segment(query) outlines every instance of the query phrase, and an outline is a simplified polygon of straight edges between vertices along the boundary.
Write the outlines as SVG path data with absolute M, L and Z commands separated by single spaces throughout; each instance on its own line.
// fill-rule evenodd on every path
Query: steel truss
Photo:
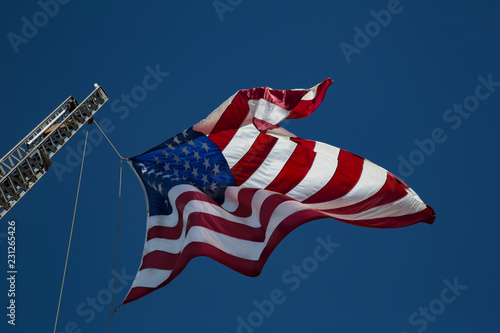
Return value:
M 0 219 L 24 196 L 47 171 L 52 163 L 51 158 L 97 111 L 108 99 L 106 92 L 96 84 L 94 90 L 80 105 L 71 95 L 30 133 L 0 160 Z

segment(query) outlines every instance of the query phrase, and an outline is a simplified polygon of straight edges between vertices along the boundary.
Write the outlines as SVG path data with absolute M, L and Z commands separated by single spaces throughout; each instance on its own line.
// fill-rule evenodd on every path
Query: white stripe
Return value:
M 275 125 L 284 119 L 289 115 L 291 111 L 282 108 L 262 98 L 258 100 L 249 100 L 248 103 L 250 111 L 255 118 L 265 121 L 271 124 Z
M 239 128 L 231 140 L 222 152 L 230 168 L 232 168 L 248 151 L 260 133 L 254 125 L 250 124 Z
M 314 150 L 317 153 L 313 163 L 309 171 L 302 181 L 285 195 L 287 195 L 299 201 L 302 201 L 310 197 L 325 186 L 333 176 L 337 168 L 340 149 L 317 141 Z
M 148 217 L 148 229 L 155 226 L 169 227 L 173 227 L 177 225 L 178 221 L 177 217 L 176 219 L 170 218 L 170 215 L 155 215 L 153 216 Z
M 376 194 L 385 184 L 387 177 L 387 171 L 384 169 L 365 159 L 360 177 L 355 186 L 344 196 L 331 201 L 323 202 L 315 204 L 310 204 L 309 207 L 315 209 L 331 209 L 349 206 L 360 202 Z
M 395 217 L 407 215 L 414 214 L 426 209 L 426 205 L 421 203 L 414 197 L 410 194 L 407 194 L 406 196 L 396 201 L 380 206 L 370 209 L 360 213 L 354 214 L 348 214 L 344 215 L 338 214 L 327 214 L 335 218 L 357 221 L 358 220 L 373 219 L 377 218 L 390 217 Z
M 230 186 L 226 188 L 224 195 L 224 203 L 220 206 L 226 210 L 226 211 L 231 212 L 235 212 L 238 207 L 240 203 L 237 198 L 238 198 L 238 194 L 239 192 L 242 188 L 237 186 Z
M 216 109 L 208 115 L 205 119 L 201 121 L 197 124 L 192 127 L 196 131 L 204 133 L 205 135 L 209 135 L 212 131 L 226 110 L 232 103 L 234 99 L 238 92 L 236 92 L 224 102 Z
M 315 98 L 317 93 L 318 88 L 321 83 L 320 83 L 315 86 L 307 90 L 309 91 L 303 96 L 301 100 L 311 100 Z
M 257 188 L 266 188 L 279 174 L 290 157 L 293 153 L 297 145 L 296 143 L 290 140 L 285 140 L 279 139 L 273 147 L 263 162 L 255 172 L 241 185 L 242 187 Z
M 139 270 L 131 287 L 132 288 L 137 287 L 141 287 L 156 288 L 167 279 L 171 275 L 172 270 L 166 270 L 158 269 L 149 268 L 145 269 Z

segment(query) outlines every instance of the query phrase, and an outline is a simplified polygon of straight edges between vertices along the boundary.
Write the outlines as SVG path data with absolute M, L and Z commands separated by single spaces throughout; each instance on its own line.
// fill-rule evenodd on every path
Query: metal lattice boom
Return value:
M 51 158 L 95 113 L 108 99 L 106 92 L 95 83 L 95 89 L 80 105 L 71 95 L 30 133 L 0 160 L 0 219 L 6 214 L 48 170 L 51 164 Z

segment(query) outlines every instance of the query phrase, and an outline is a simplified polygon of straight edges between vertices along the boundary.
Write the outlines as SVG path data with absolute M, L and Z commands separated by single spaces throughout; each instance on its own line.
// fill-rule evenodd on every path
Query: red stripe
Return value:
M 203 227 L 209 230 L 243 240 L 258 242 L 263 242 L 265 239 L 265 231 L 260 227 L 257 228 L 227 220 L 221 217 L 208 214 L 201 212 L 191 213 L 189 216 L 186 228 L 186 235 L 191 228 L 196 226 Z
M 126 304 L 133 301 L 143 297 L 152 292 L 158 289 L 155 288 L 139 287 L 135 287 L 131 289 L 127 295 L 125 300 L 123 301 L 121 305 Z M 116 312 L 120 306 L 115 309 Z
M 365 227 L 384 228 L 398 228 L 412 225 L 421 222 L 432 224 L 434 221 L 436 216 L 433 210 L 429 205 L 425 209 L 417 213 L 407 215 L 392 217 L 385 217 L 373 219 L 361 220 L 357 221 L 337 218 L 334 218 L 339 221 L 351 224 Z
M 386 181 L 384 185 L 377 193 L 366 199 L 353 205 L 345 207 L 327 210 L 323 210 L 326 212 L 336 214 L 357 214 L 372 208 L 394 202 L 406 196 L 408 193 L 397 181 L 392 175 L 388 174 Z
M 225 130 L 239 128 L 249 113 L 249 108 L 248 101 L 252 99 L 260 99 L 262 98 L 287 110 L 290 110 L 299 103 L 300 99 L 308 92 L 304 90 L 298 90 L 294 91 L 290 90 L 276 90 L 266 87 L 262 87 L 244 90 L 240 90 L 218 120 L 210 134 L 216 133 Z
M 148 230 L 147 235 L 147 240 L 154 239 L 154 238 L 173 239 L 178 239 L 180 238 L 182 234 L 183 226 L 182 221 L 178 221 L 177 225 L 173 227 L 159 226 L 158 225 L 153 227 Z
M 316 193 L 302 202 L 307 203 L 318 203 L 333 200 L 341 197 L 347 194 L 357 183 L 361 175 L 364 162 L 364 159 L 356 155 L 341 149 L 338 158 L 338 165 L 334 175 L 324 187 Z
M 294 119 L 303 118 L 308 116 L 320 105 L 323 100 L 326 93 L 327 89 L 333 82 L 333 80 L 329 78 L 321 83 L 318 87 L 316 91 L 316 96 L 311 100 L 301 100 L 293 109 L 290 114 L 287 118 L 290 119 Z
M 253 118 L 253 125 L 261 132 L 265 132 L 271 129 L 275 129 L 280 127 L 279 124 L 274 125 L 263 120 L 257 118 Z
M 223 151 L 232 139 L 236 133 L 238 129 L 237 128 L 235 129 L 220 131 L 216 133 L 210 135 L 209 138 L 211 140 L 218 146 L 221 151 Z
M 231 168 L 231 172 L 238 186 L 245 182 L 261 165 L 264 161 L 278 140 L 277 138 L 264 134 L 260 133 L 246 154 Z
M 234 98 L 230 105 L 226 109 L 221 116 L 212 130 L 210 134 L 219 132 L 223 130 L 231 129 L 235 129 L 239 128 L 241 124 L 245 119 L 249 111 L 248 101 L 244 95 L 243 91 L 239 91 Z
M 274 89 L 267 87 L 260 87 L 241 91 L 245 94 L 247 100 L 253 100 L 264 99 L 269 102 L 274 104 L 286 110 L 290 110 L 296 106 L 300 102 L 302 98 L 307 92 L 307 90 L 280 90 Z
M 259 189 L 255 188 L 244 188 L 239 190 L 237 196 L 238 208 L 234 211 L 230 213 L 233 215 L 242 218 L 246 218 L 252 215 L 253 211 L 251 203 L 253 198 L 255 194 Z M 226 196 L 227 198 L 227 191 Z
M 147 269 L 149 268 L 156 269 L 171 270 L 175 267 L 177 260 L 182 253 L 175 253 L 175 254 L 162 251 L 153 251 L 145 255 L 144 255 L 142 264 L 139 270 Z
M 278 175 L 265 189 L 281 193 L 286 193 L 299 184 L 309 171 L 314 161 L 317 152 L 314 152 L 315 142 L 313 141 L 295 138 L 291 139 L 298 144 L 294 151 Z

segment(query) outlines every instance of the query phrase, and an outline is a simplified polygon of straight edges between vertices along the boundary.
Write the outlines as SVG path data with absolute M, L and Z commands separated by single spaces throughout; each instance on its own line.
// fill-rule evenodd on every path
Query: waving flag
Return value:
M 144 153 L 129 159 L 129 163 L 138 175 L 147 199 L 147 232 L 141 265 L 123 305 L 166 285 L 182 271 L 192 257 L 207 256 L 245 275 L 257 276 L 274 248 L 293 229 L 311 220 L 328 217 L 360 226 L 384 228 L 402 227 L 421 222 L 433 223 L 435 216 L 434 211 L 421 200 L 413 190 L 389 172 L 365 159 L 341 149 L 319 142 L 302 139 L 279 127 L 281 120 L 307 117 L 318 107 L 332 81 L 328 79 L 310 89 L 282 90 L 259 88 L 238 91 L 203 121 Z

